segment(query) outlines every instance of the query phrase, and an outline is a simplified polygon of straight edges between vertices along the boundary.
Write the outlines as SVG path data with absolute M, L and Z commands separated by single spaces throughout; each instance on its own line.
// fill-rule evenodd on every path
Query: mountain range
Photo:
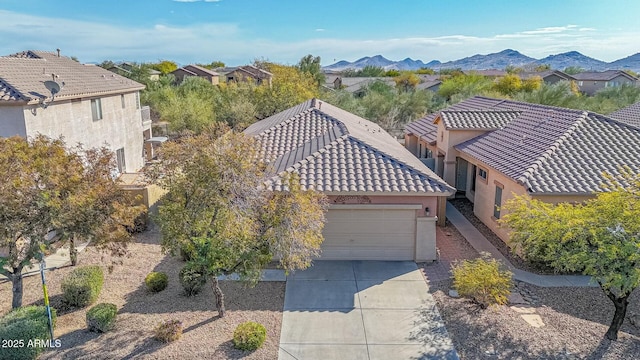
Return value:
M 539 65 L 547 64 L 553 69 L 563 70 L 568 67 L 578 67 L 592 71 L 601 71 L 611 69 L 640 71 L 640 53 L 610 62 L 606 62 L 586 56 L 576 51 L 572 51 L 548 56 L 541 59 L 532 58 L 512 49 L 506 49 L 500 52 L 483 55 L 479 54 L 452 61 L 442 63 L 436 60 L 425 63 L 420 60 L 415 60 L 408 58 L 398 61 L 394 61 L 387 59 L 381 55 L 377 55 L 370 57 L 364 57 L 353 62 L 342 60 L 322 68 L 325 70 L 340 71 L 348 69 L 361 69 L 367 66 L 381 67 L 387 70 L 416 70 L 422 68 L 431 68 L 435 70 L 451 68 L 459 68 L 463 70 L 503 69 L 509 66 L 522 67 L 526 69 L 532 69 Z

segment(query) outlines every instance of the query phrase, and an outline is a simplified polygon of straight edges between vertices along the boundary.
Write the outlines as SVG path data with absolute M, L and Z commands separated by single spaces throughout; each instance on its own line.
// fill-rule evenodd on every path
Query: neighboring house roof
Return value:
M 141 90 L 145 86 L 95 65 L 84 65 L 69 58 L 48 52 L 38 51 L 27 51 L 19 53 L 0 57 L 0 103 L 17 102 L 35 103 L 51 97 L 50 91 L 43 85 L 46 80 L 53 80 L 53 73 L 57 82 L 64 85 L 61 91 L 56 95 L 55 100 L 71 99 Z
M 423 90 L 427 90 L 438 86 L 442 84 L 442 81 L 438 80 L 433 80 L 435 81 L 426 81 L 419 83 L 416 87 L 416 89 Z
M 251 125 L 244 132 L 256 137 L 260 143 L 262 155 L 277 175 L 272 178 L 268 185 L 272 190 L 282 190 L 280 175 L 284 172 L 294 172 L 300 175 L 300 180 L 303 188 L 333 193 L 371 193 L 383 195 L 402 194 L 416 194 L 436 196 L 447 196 L 453 194 L 454 190 L 380 127 L 376 124 L 327 103 L 313 99 Z
M 570 75 L 558 70 L 545 70 L 547 71 L 535 72 L 523 72 L 518 74 L 521 79 L 527 79 L 538 76 L 544 80 L 549 77 L 554 76 L 554 75 L 564 80 L 570 81 L 576 79 Z
M 493 69 L 488 69 L 484 70 L 465 70 L 464 73 L 467 74 L 476 74 L 486 76 L 494 77 L 503 76 L 507 75 L 507 72 L 503 70 Z
M 584 72 L 572 75 L 576 80 L 585 81 L 608 81 L 613 79 L 619 76 L 623 76 L 633 81 L 637 81 L 639 79 L 621 70 L 608 70 L 601 72 Z
M 508 101 L 511 106 L 525 108 L 520 115 L 501 129 L 492 131 L 457 145 L 455 149 L 484 163 L 525 186 L 531 194 L 587 194 L 603 190 L 602 184 L 606 182 L 603 173 L 618 174 L 620 166 L 629 166 L 633 171 L 640 172 L 640 129 L 629 126 L 599 114 L 584 111 Z
M 273 74 L 265 70 L 256 67 L 251 65 L 242 66 L 230 68 L 221 68 L 219 71 L 225 75 L 234 72 L 240 72 L 245 74 L 255 79 L 267 79 L 272 78 Z
M 175 73 L 184 72 L 192 76 L 209 76 L 216 77 L 220 75 L 216 72 L 200 66 L 196 65 L 187 65 L 185 66 L 177 69 L 171 72 L 172 74 Z
M 341 80 L 342 85 L 345 91 L 353 93 L 358 91 L 362 89 L 362 88 L 378 81 L 382 82 L 388 85 L 395 86 L 395 81 L 390 77 L 342 77 Z
M 640 128 L 640 101 L 629 106 L 614 112 L 607 116 L 624 123 Z
M 434 74 L 418 74 L 418 76 L 422 82 L 428 82 L 440 80 L 440 75 Z
M 521 111 L 513 110 L 443 110 L 433 122 L 437 124 L 441 119 L 447 130 L 493 130 L 502 128 L 520 115 Z

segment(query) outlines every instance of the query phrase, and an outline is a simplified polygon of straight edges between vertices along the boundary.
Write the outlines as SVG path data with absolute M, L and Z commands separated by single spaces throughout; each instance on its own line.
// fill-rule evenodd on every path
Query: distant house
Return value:
M 577 82 L 580 91 L 586 94 L 591 95 L 604 88 L 621 86 L 625 84 L 636 85 L 638 81 L 638 78 L 620 70 L 609 70 L 601 72 L 584 72 L 573 75 Z
M 570 75 L 558 70 L 546 70 L 548 71 L 536 72 L 523 72 L 518 74 L 522 80 L 523 80 L 535 77 L 540 77 L 545 84 L 551 85 L 561 81 L 573 81 L 576 79 Z
M 341 89 L 356 95 L 364 95 L 364 91 L 366 87 L 376 82 L 381 82 L 393 87 L 397 86 L 393 77 L 344 77 L 336 75 L 332 76 L 326 76 L 325 87 L 327 88 L 336 90 Z M 439 79 L 439 75 L 427 75 L 428 77 L 420 75 L 420 82 L 416 87 L 416 89 L 435 91 L 437 91 L 442 82 Z
M 463 72 L 467 75 L 475 74 L 477 75 L 481 75 L 487 77 L 494 78 L 501 77 L 507 75 L 507 73 L 505 70 L 491 69 L 486 69 L 482 70 L 466 70 Z
M 271 87 L 273 74 L 267 71 L 251 65 L 244 65 L 246 66 L 218 68 L 216 71 L 221 74 L 227 83 L 232 82 L 250 81 L 257 85 L 267 84 Z
M 198 77 L 206 79 L 209 82 L 214 85 L 219 84 L 219 79 L 220 75 L 215 71 L 196 65 L 187 65 L 177 69 L 170 73 L 175 77 L 177 83 L 182 83 L 186 77 Z
M 81 143 L 86 147 L 100 147 L 106 144 L 115 154 L 118 169 L 121 174 L 139 171 L 145 163 L 143 145 L 145 137 L 151 138 L 151 120 L 143 118 L 139 92 L 145 86 L 95 65 L 84 65 L 69 58 L 58 54 L 40 51 L 25 51 L 20 53 L 0 57 L 0 136 L 5 137 L 15 136 L 30 137 L 41 134 L 54 138 L 63 137 L 67 144 L 71 146 Z M 54 81 L 62 88 L 54 97 L 45 84 L 46 81 Z
M 602 185 L 607 182 L 602 173 L 617 174 L 620 166 L 626 165 L 636 172 L 640 171 L 640 128 L 615 119 L 624 117 L 622 113 L 606 116 L 586 111 L 476 96 L 412 123 L 405 127 L 405 147 L 424 163 L 434 168 L 437 175 L 456 188 L 459 196 L 464 196 L 473 203 L 474 214 L 506 243 L 509 239 L 508 231 L 500 227 L 497 221 L 501 216 L 501 206 L 515 194 L 529 196 L 549 203 L 568 202 L 580 202 L 593 197 L 594 192 L 603 190 Z M 632 118 L 634 110 L 628 109 L 627 115 Z
M 121 62 L 116 64 L 106 70 L 108 70 L 118 74 L 122 76 L 129 77 L 129 76 L 134 68 L 139 65 L 127 62 Z M 161 72 L 154 69 L 149 69 L 149 80 L 155 81 L 159 79 Z
M 435 80 L 433 81 L 424 81 L 419 83 L 416 87 L 416 89 L 421 90 L 427 90 L 436 92 L 439 90 L 440 86 L 443 82 L 439 80 Z

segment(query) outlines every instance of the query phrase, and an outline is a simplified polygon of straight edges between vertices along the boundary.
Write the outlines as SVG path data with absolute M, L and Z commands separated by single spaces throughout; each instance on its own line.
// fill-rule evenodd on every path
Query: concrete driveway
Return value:
M 317 261 L 311 268 L 291 274 L 287 279 L 279 355 L 279 360 L 308 360 L 347 359 L 351 360 L 438 359 L 459 359 L 454 349 L 421 273 L 414 262 L 356 261 Z

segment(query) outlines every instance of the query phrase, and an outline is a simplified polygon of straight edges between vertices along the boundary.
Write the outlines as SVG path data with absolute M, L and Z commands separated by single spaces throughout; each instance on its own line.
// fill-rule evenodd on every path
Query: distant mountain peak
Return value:
M 402 70 L 416 70 L 426 66 L 435 70 L 447 68 L 459 68 L 466 70 L 503 69 L 509 66 L 524 67 L 526 68 L 543 64 L 548 65 L 553 69 L 563 70 L 568 67 L 579 67 L 590 70 L 597 71 L 612 69 L 628 69 L 640 72 L 640 52 L 624 58 L 608 63 L 587 56 L 575 50 L 552 55 L 539 59 L 529 57 L 513 49 L 505 49 L 499 52 L 484 55 L 478 54 L 460 59 L 443 63 L 437 60 L 431 60 L 425 64 L 420 60 L 414 60 L 409 57 L 399 61 L 392 61 L 379 54 L 369 57 L 363 57 L 353 62 L 342 60 L 323 68 L 327 70 L 340 71 L 347 69 L 361 69 L 367 66 L 374 66 L 381 67 L 387 70 L 393 69 Z

